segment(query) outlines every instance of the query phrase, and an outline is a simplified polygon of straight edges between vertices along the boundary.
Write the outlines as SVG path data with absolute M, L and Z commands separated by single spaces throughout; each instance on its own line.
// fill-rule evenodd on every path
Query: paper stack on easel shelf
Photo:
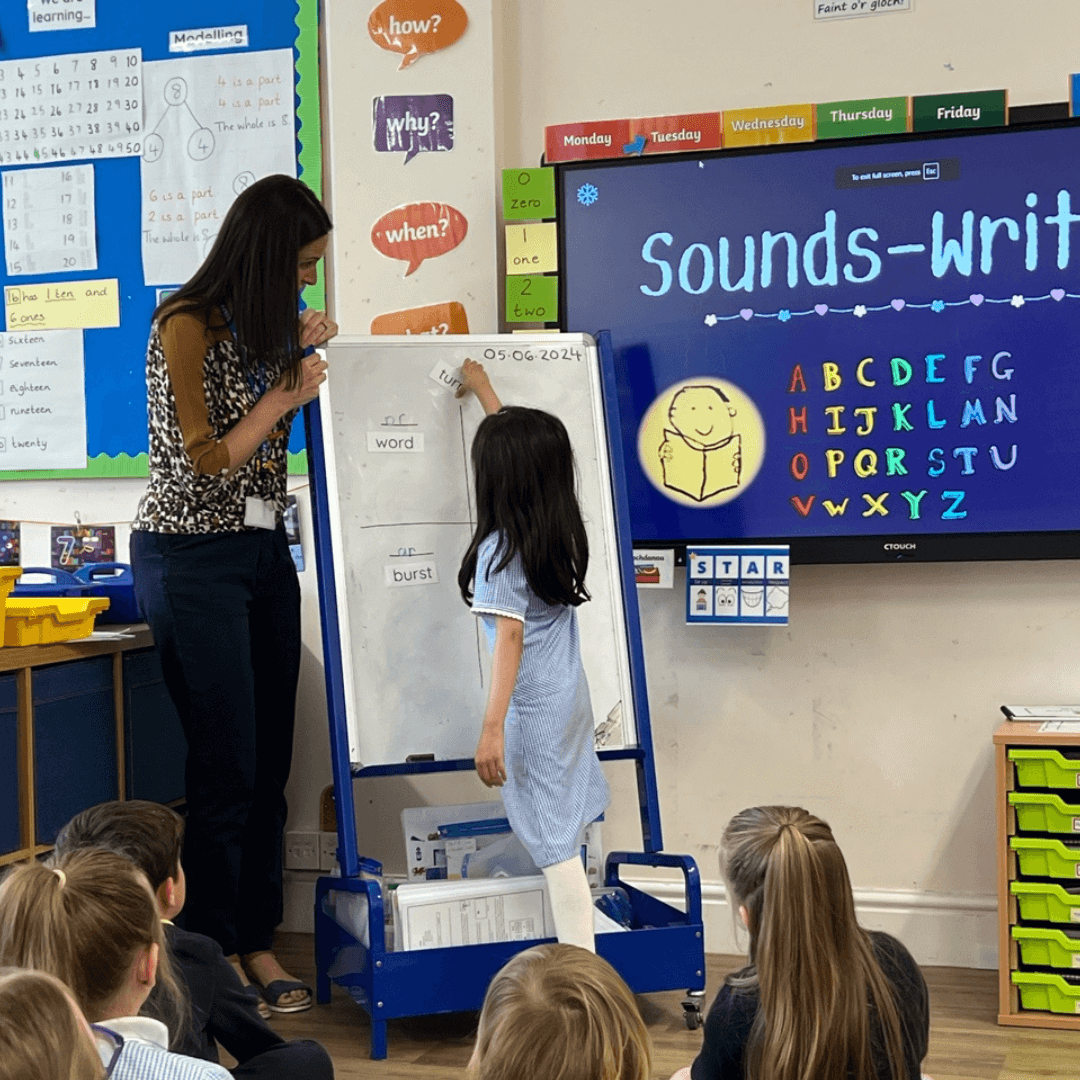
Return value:
M 535 876 L 511 878 L 404 883 L 394 891 L 393 897 L 396 944 L 402 950 L 437 948 L 507 941 L 540 939 L 556 935 L 544 878 Z

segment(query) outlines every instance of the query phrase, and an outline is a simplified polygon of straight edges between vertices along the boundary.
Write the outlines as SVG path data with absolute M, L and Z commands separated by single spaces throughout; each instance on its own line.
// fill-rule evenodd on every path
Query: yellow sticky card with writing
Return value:
M 558 267 L 556 229 L 556 222 L 506 225 L 506 271 L 507 275 L 540 274 L 556 271 Z
M 120 326 L 118 279 L 65 281 L 36 284 L 23 284 L 5 287 L 6 328 L 9 332 L 30 329 L 101 328 Z

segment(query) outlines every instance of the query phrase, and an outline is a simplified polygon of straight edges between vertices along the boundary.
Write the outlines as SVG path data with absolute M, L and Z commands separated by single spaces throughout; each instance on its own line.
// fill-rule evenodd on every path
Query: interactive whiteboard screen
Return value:
M 1080 131 L 1072 123 L 958 135 L 819 143 L 801 147 L 572 165 L 560 168 L 563 318 L 570 330 L 610 330 L 614 347 L 634 541 L 643 544 L 737 539 L 789 541 L 794 561 L 864 561 L 895 558 L 1078 557 L 1080 354 Z
M 351 763 L 366 766 L 404 763 L 407 758 L 428 755 L 439 761 L 473 757 L 487 698 L 490 657 L 481 625 L 460 597 L 456 574 L 477 522 L 469 449 L 484 410 L 473 396 L 455 398 L 461 364 L 467 356 L 483 363 L 502 402 L 542 408 L 558 416 L 567 427 L 578 467 L 580 501 L 588 532 L 590 561 L 585 583 L 593 598 L 578 608 L 583 661 L 591 692 L 598 750 L 637 745 L 607 443 L 596 347 L 585 335 L 340 337 L 328 345 L 329 374 L 320 401 L 350 752 Z

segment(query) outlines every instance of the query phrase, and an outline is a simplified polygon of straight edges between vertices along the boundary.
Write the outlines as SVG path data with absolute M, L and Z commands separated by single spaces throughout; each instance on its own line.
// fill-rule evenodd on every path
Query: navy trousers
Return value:
M 274 929 L 282 919 L 282 848 L 287 809 L 284 791 L 291 763 L 300 652 L 300 588 L 282 527 L 274 531 L 253 528 L 242 532 L 187 535 L 135 531 L 130 538 L 136 596 L 160 655 L 166 685 L 182 722 L 188 745 L 186 773 L 187 822 L 183 858 L 188 887 L 183 925 L 218 941 L 226 955 L 270 949 Z

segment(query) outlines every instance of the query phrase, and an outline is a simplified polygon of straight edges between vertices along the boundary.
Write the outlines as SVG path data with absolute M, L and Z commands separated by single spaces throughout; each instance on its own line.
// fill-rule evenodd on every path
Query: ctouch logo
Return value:
M 907 551 L 916 550 L 917 544 L 913 542 L 909 542 L 907 543 L 887 543 L 882 546 L 885 551 Z

